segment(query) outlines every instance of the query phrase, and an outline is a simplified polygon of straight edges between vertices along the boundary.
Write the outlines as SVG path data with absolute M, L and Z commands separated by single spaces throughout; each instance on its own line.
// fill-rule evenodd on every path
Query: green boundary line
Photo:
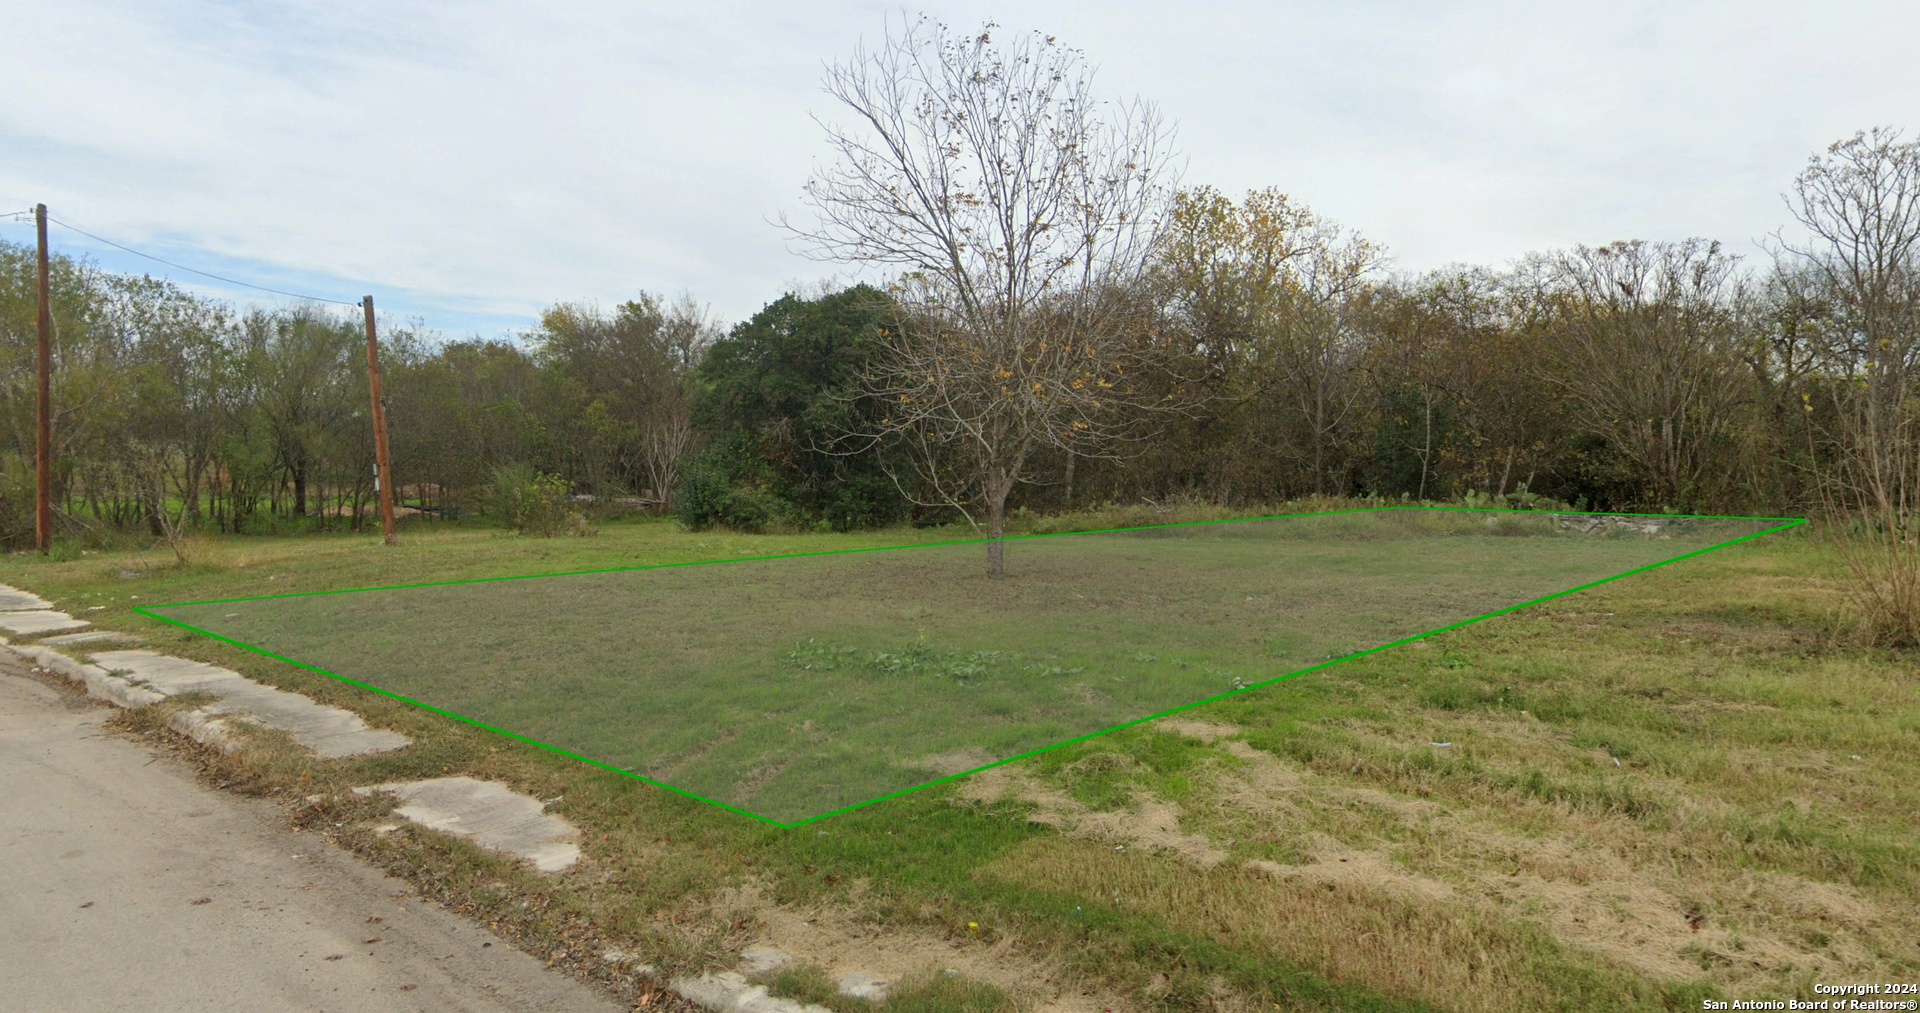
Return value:
M 1766 529 L 1468 619 L 1334 659 L 993 762 L 978 767 L 790 823 L 784 823 L 441 708 L 160 615 L 154 609 L 528 579 L 635 571 L 736 562 L 747 562 L 985 543 L 993 539 L 974 539 L 611 568 L 556 573 L 444 581 L 390 586 L 212 600 L 137 607 L 133 610 L 147 617 L 422 709 L 703 803 L 783 829 L 794 829 L 1055 750 L 1166 717 L 1321 670 L 1675 563 L 1806 524 L 1807 518 L 1755 517 L 1677 514 L 1629 514 L 1593 511 L 1543 511 L 1390 505 L 1380 507 L 1108 529 L 1015 536 L 1003 541 L 1085 534 L 1103 534 L 1405 509 L 1596 516 L 1656 517 L 1678 519 L 1785 521 Z

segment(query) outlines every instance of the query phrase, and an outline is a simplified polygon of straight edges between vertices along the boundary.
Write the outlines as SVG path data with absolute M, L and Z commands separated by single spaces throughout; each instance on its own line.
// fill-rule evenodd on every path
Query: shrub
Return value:
M 531 466 L 521 463 L 498 467 L 493 470 L 489 502 L 490 508 L 501 516 L 504 522 L 519 534 L 552 537 L 564 533 L 586 536 L 596 532 L 580 515 L 569 510 L 570 483 L 561 477 L 536 471 Z
M 709 448 L 690 460 L 683 473 L 673 507 L 674 516 L 691 531 L 703 531 L 726 522 L 732 510 L 734 496 L 729 474 Z
M 719 525 L 745 532 L 759 532 L 771 524 L 797 522 L 796 510 L 790 503 L 741 476 L 740 449 L 733 441 L 716 441 L 692 460 L 684 471 L 673 510 L 675 517 L 690 530 L 699 532 Z

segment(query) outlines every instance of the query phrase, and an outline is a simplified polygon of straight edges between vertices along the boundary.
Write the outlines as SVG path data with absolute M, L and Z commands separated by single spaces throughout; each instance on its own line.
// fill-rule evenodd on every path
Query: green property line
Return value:
M 1574 516 L 1604 516 L 1714 520 L 1795 521 L 1787 527 L 1806 522 L 1805 518 L 1583 511 L 1535 510 L 1389 504 L 1380 506 L 1291 514 L 1281 514 L 1116 528 L 1014 535 L 995 539 L 987 537 L 717 559 L 648 564 L 544 573 L 457 579 L 404 584 L 168 603 L 154 608 L 166 608 L 272 600 L 576 576 L 817 557 L 980 544 L 1085 535 L 1109 534 L 1377 512 L 1385 510 L 1412 510 Z
M 137 612 L 164 623 L 196 633 L 342 682 L 511 739 L 546 750 L 591 766 L 633 779 L 642 783 L 783 829 L 796 829 L 818 821 L 850 812 L 926 789 L 959 780 L 991 769 L 1180 713 L 1253 690 L 1265 688 L 1294 678 L 1497 617 L 1675 563 L 1806 524 L 1807 518 L 1762 518 L 1716 517 L 1709 515 L 1628 515 L 1599 512 L 1573 512 L 1611 516 L 1652 516 L 1739 520 L 1785 520 L 1781 524 L 1720 543 L 1678 555 L 1674 557 L 1461 621 L 1453 624 L 1343 656 L 1259 682 L 1185 704 L 1148 716 L 1124 722 L 1090 733 L 1046 746 L 862 802 L 792 822 L 786 823 L 703 796 L 535 739 L 530 738 L 384 689 L 343 676 L 317 666 L 279 655 L 259 647 L 226 637 L 177 620 L 155 614 L 152 609 L 177 607 L 194 604 L 207 604 L 308 596 L 319 594 L 349 592 L 322 592 L 299 595 L 262 596 L 258 598 L 231 599 L 134 608 Z M 1249 518 L 1232 521 L 1207 521 L 1113 530 L 1109 532 L 1067 532 L 1058 534 L 1112 533 L 1122 531 L 1191 526 L 1199 524 L 1234 523 L 1240 520 L 1254 520 L 1364 512 L 1368 510 L 1346 510 L 1311 514 L 1279 515 L 1275 518 Z M 777 556 L 755 557 L 762 559 L 792 558 L 877 550 L 870 548 Z M 395 588 L 438 586 L 521 578 L 487 578 L 477 581 L 454 581 L 415 585 L 402 585 Z M 658 568 L 642 566 L 580 572 L 585 573 L 619 572 Z M 972 544 L 991 539 L 980 539 L 931 544 L 935 545 Z M 888 549 L 897 548 L 930 547 L 909 545 L 884 547 Z M 1416 508 L 1421 509 L 1474 509 L 1470 508 Z M 1538 512 L 1505 510 L 1485 512 Z M 667 566 L 698 565 L 694 564 L 663 564 Z M 709 562 L 728 562 L 749 560 L 722 560 Z M 1399 507 L 1384 507 L 1368 509 L 1395 509 Z M 576 574 L 554 574 L 548 576 L 564 576 Z

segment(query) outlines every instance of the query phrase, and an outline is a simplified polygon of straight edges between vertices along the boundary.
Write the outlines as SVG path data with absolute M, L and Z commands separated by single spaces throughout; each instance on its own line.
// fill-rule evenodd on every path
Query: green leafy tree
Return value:
M 680 514 L 696 527 L 715 520 L 737 525 L 757 515 L 728 499 L 762 493 L 797 518 L 845 530 L 897 520 L 906 504 L 887 473 L 881 450 L 847 437 L 876 413 L 872 400 L 859 393 L 859 382 L 880 344 L 882 331 L 895 312 L 890 298 L 872 287 L 863 285 L 811 299 L 787 294 L 711 346 L 695 375 L 694 425 L 712 440 L 701 454 L 702 495 Z

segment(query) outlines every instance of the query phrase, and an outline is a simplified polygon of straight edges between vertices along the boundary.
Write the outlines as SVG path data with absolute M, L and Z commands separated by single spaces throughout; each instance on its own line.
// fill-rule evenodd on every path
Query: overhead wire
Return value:
M 211 273 L 163 259 L 86 231 L 48 215 L 48 221 L 68 230 L 114 248 L 178 270 L 184 271 L 227 284 L 290 298 L 337 305 L 358 307 L 364 305 L 359 301 L 347 301 L 266 287 Z M 30 209 L 27 214 L 34 213 Z

